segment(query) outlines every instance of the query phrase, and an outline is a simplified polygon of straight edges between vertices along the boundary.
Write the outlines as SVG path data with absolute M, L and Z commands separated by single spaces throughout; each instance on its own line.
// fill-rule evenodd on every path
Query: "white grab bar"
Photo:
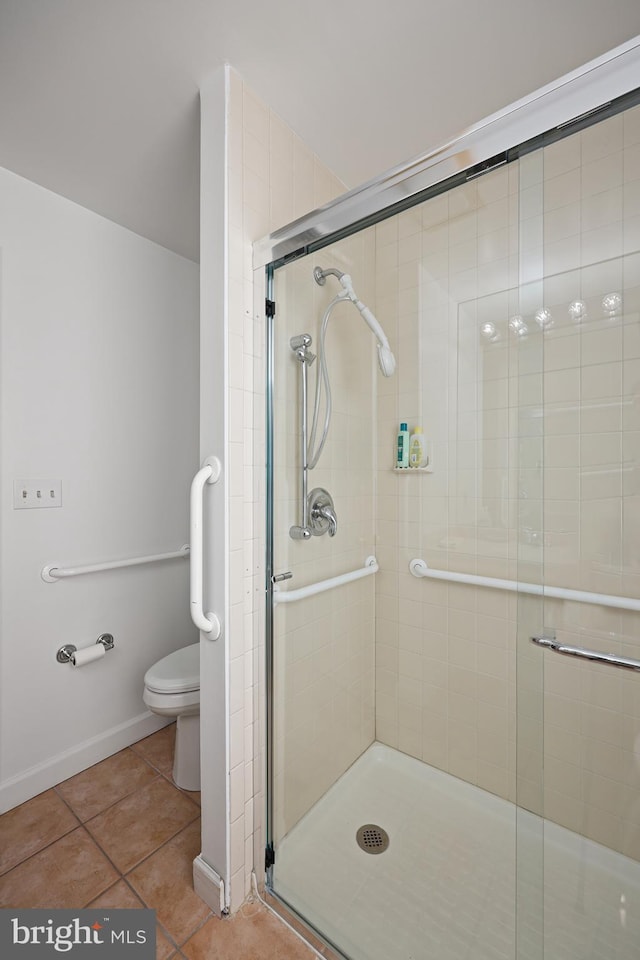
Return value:
M 354 571 L 308 585 L 294 590 L 282 591 L 274 586 L 273 595 L 274 604 L 294 602 L 308 597 L 363 578 L 376 573 L 379 567 L 375 556 L 368 556 L 363 567 Z
M 212 456 L 205 459 L 203 466 L 196 474 L 191 484 L 190 499 L 190 530 L 191 552 L 190 579 L 190 607 L 193 623 L 201 631 L 211 635 L 211 639 L 218 639 L 221 633 L 221 625 L 218 617 L 212 611 L 205 615 L 203 608 L 203 493 L 205 484 L 215 484 L 221 475 L 221 463 L 217 457 Z
M 432 569 L 421 559 L 413 559 L 409 564 L 410 571 L 414 577 L 422 577 L 512 591 L 541 596 L 548 598 L 567 600 L 627 610 L 640 611 L 640 600 L 632 598 L 529 583 Z
M 120 560 L 108 561 L 96 564 L 71 567 L 62 567 L 57 563 L 48 564 L 42 568 L 41 576 L 44 581 L 54 583 L 63 578 L 72 577 L 124 567 L 155 562 L 177 558 L 185 558 L 189 556 L 190 547 L 186 543 L 178 551 Z

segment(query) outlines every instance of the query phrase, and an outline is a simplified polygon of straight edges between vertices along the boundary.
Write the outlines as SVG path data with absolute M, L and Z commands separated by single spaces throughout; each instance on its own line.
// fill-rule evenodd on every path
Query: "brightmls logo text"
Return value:
M 141 909 L 91 910 L 78 910 L 0 909 L 0 957 L 18 960 L 43 960 L 47 957 L 66 955 L 75 960 L 124 960 L 155 960 L 156 919 L 154 910 Z
M 81 925 L 78 917 L 74 918 L 70 924 L 54 926 L 51 918 L 43 925 L 28 926 L 19 922 L 14 916 L 11 920 L 12 930 L 12 945 L 39 944 L 51 945 L 57 952 L 68 952 L 76 945 L 85 944 L 102 944 L 106 941 L 99 936 L 99 932 L 105 928 L 97 921 L 90 927 L 86 925 Z

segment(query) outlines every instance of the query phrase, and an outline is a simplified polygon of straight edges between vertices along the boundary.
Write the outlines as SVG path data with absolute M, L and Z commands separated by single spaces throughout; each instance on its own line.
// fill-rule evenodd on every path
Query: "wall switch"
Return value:
M 13 505 L 14 509 L 53 508 L 61 506 L 61 480 L 41 479 L 26 479 L 24 480 L 14 480 L 14 492 Z

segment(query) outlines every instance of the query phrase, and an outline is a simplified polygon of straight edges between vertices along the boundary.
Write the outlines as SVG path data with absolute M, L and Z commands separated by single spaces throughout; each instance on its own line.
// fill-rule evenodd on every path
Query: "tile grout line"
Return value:
M 107 858 L 122 877 L 127 876 L 156 854 L 167 844 L 176 838 L 182 831 L 192 824 L 200 817 L 199 811 L 196 816 L 180 827 L 157 847 L 127 869 L 126 874 L 113 862 L 108 854 L 96 837 L 87 829 L 87 833 L 99 849 Z
M 93 820 L 110 810 L 123 800 L 128 799 L 152 784 L 157 782 L 162 778 L 157 776 L 151 780 L 122 797 L 85 821 L 81 821 L 78 815 L 62 796 L 59 797 L 66 805 L 78 821 L 79 826 L 83 828 L 89 837 L 102 853 L 120 876 L 124 878 L 125 874 L 115 863 L 111 858 L 100 842 L 88 828 L 88 824 Z M 187 826 L 195 821 L 200 815 L 200 807 L 193 801 L 192 801 L 194 808 L 199 812 L 188 823 L 181 827 L 157 848 L 131 867 L 126 873 L 130 873 L 165 845 L 173 839 Z M 74 830 L 71 830 L 61 836 L 65 836 Z M 48 843 L 47 847 L 40 848 L 43 850 L 52 845 Z M 40 850 L 31 855 L 34 856 L 42 851 Z M 53 789 L 57 792 L 55 786 Z M 192 799 L 188 796 L 188 800 Z M 30 857 L 25 859 L 31 859 Z
M 167 840 L 155 850 L 148 854 L 145 858 L 135 865 L 125 874 L 120 874 L 122 879 L 135 896 L 143 903 L 146 908 L 156 910 L 156 921 L 161 928 L 163 933 L 171 943 L 175 946 L 175 950 L 179 951 L 181 946 L 157 918 L 157 909 L 149 905 L 142 892 L 137 890 L 133 885 L 129 878 L 131 874 L 142 866 L 167 846 L 183 831 L 193 824 L 198 817 L 181 827 L 179 831 Z M 207 922 L 215 915 L 211 910 L 205 919 L 188 934 L 182 944 L 183 945 Z
M 182 949 L 195 934 L 197 934 L 211 919 L 217 917 L 211 910 L 208 916 L 194 928 L 182 942 L 177 947 L 178 950 L 182 950 Z M 220 918 L 221 920 L 224 918 Z
M 134 871 L 138 869 L 154 856 L 160 852 L 164 847 L 174 840 L 181 832 L 194 823 L 197 817 L 185 824 L 175 833 L 154 850 L 149 853 L 142 859 L 131 867 L 126 874 L 121 873 L 122 877 L 125 878 L 131 875 Z
M 189 794 L 196 792 L 198 793 L 201 791 L 188 791 L 178 786 L 173 779 L 173 772 L 168 773 L 155 764 L 142 752 L 135 749 L 138 743 L 144 741 L 139 741 L 126 748 L 131 750 L 134 754 L 142 759 L 154 770 L 169 783 L 199 806 L 200 806 Z
M 92 815 L 83 821 L 73 808 L 71 804 L 58 789 L 61 785 L 68 781 L 63 781 L 52 788 L 56 793 L 56 794 L 67 806 L 82 825 L 84 825 L 96 817 L 106 812 L 122 800 L 126 799 L 132 796 L 144 787 L 160 778 L 161 775 L 150 765 L 148 765 L 152 771 L 156 772 L 156 776 L 146 784 L 137 787 L 116 800 L 97 813 Z M 82 771 L 83 774 L 86 771 Z
M 174 938 L 165 927 L 157 918 L 157 912 L 156 908 L 150 907 L 139 892 L 132 886 L 126 876 L 122 875 L 121 879 L 136 898 L 142 902 L 144 908 L 149 909 L 153 909 L 156 914 L 156 923 L 160 928 L 162 933 L 174 948 L 174 952 L 179 950 L 179 946 Z
M 105 857 L 113 867 L 119 878 L 91 899 L 93 900 L 103 895 L 119 882 L 123 881 L 136 898 L 143 904 L 143 908 L 155 910 L 156 918 L 156 924 L 160 927 L 163 934 L 171 944 L 175 947 L 175 951 L 179 951 L 180 947 L 176 940 L 158 919 L 156 908 L 149 905 L 142 893 L 134 887 L 128 878 L 131 873 L 152 857 L 157 854 L 181 832 L 195 821 L 192 820 L 136 865 L 126 874 L 121 871 L 87 830 L 89 836 L 96 844 Z M 197 927 L 189 933 L 184 942 L 185 943 L 214 915 L 211 914 Z
M 55 785 L 52 789 L 69 810 L 69 812 L 73 815 L 77 822 L 75 826 L 71 827 L 53 840 L 34 851 L 26 857 L 14 864 L 5 871 L 0 871 L 0 878 L 6 877 L 16 868 L 26 863 L 34 857 L 43 852 L 57 842 L 70 834 L 83 825 L 76 814 L 57 793 Z

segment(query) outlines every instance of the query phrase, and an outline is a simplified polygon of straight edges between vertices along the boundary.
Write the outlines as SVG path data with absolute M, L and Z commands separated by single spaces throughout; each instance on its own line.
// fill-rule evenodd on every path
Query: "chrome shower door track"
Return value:
M 340 233 L 348 234 L 416 202 L 419 195 L 443 185 L 452 186 L 503 164 L 518 154 L 509 154 L 515 148 L 550 132 L 558 139 L 575 131 L 580 123 L 586 126 L 602 117 L 601 108 L 612 107 L 612 113 L 624 108 L 623 103 L 614 108 L 612 103 L 637 89 L 640 72 L 640 37 L 636 37 L 469 128 L 447 143 L 387 172 L 254 243 L 254 269 L 281 263 L 334 241 Z

